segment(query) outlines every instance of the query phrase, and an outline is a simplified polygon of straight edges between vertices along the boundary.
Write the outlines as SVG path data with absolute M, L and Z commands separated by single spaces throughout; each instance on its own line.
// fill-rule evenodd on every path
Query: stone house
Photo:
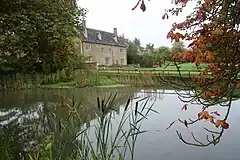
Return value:
M 126 65 L 127 63 L 127 41 L 122 37 L 118 36 L 117 32 L 117 28 L 113 28 L 113 33 L 108 32 L 95 29 L 91 29 L 86 27 L 86 23 L 84 20 L 83 25 L 84 29 L 83 34 L 83 39 L 81 43 L 81 54 L 88 58 L 88 62 L 96 62 L 99 64 L 97 65 L 102 65 L 109 66 L 117 64 L 118 65 Z

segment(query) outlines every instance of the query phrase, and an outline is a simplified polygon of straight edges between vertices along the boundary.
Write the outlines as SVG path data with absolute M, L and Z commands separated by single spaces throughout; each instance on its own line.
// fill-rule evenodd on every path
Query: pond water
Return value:
M 127 101 L 130 96 L 140 99 L 147 96 L 150 97 L 149 106 L 153 101 L 154 103 L 153 109 L 160 113 L 151 113 L 148 120 L 144 121 L 142 129 L 148 131 L 138 137 L 136 148 L 136 160 L 157 160 L 161 159 L 166 160 L 240 160 L 240 130 L 239 123 L 240 115 L 239 100 L 234 101 L 227 121 L 231 127 L 223 132 L 220 142 L 216 145 L 212 145 L 204 147 L 198 147 L 189 145 L 182 142 L 177 135 L 176 131 L 180 132 L 186 141 L 196 143 L 191 135 L 191 131 L 199 141 L 204 144 L 208 143 L 206 136 L 212 134 L 203 129 L 203 127 L 208 127 L 213 130 L 220 131 L 205 121 L 198 122 L 186 128 L 182 123 L 178 122 L 174 123 L 171 128 L 165 130 L 170 124 L 170 123 L 179 118 L 184 119 L 193 118 L 191 119 L 197 118 L 195 114 L 201 111 L 202 106 L 198 105 L 189 105 L 187 111 L 180 111 L 183 104 L 174 93 L 174 90 L 162 89 L 154 89 L 144 88 L 140 89 L 127 87 L 122 87 L 120 88 L 96 88 L 74 89 L 39 89 L 20 91 L 0 92 L 0 123 L 1 131 L 10 130 L 10 132 L 28 132 L 25 137 L 21 137 L 19 141 L 27 146 L 38 138 L 40 130 L 44 130 L 44 118 L 39 114 L 45 105 L 52 109 L 54 113 L 60 116 L 66 114 L 66 108 L 55 108 L 57 104 L 61 104 L 61 100 L 65 103 L 70 102 L 72 98 L 83 103 L 86 109 L 79 114 L 89 121 L 95 118 L 95 112 L 97 108 L 97 95 L 101 98 L 106 98 L 112 93 L 118 93 L 116 99 L 117 116 L 121 115 Z M 211 108 L 212 112 L 217 110 L 221 114 L 220 119 L 226 114 L 226 108 L 221 108 Z

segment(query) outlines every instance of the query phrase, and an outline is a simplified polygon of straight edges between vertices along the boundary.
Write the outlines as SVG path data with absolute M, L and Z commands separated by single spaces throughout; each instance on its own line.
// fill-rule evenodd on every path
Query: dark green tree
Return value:
M 154 59 L 154 61 L 167 60 L 167 61 L 171 59 L 170 53 L 171 51 L 169 47 L 165 46 L 162 46 L 158 48 L 155 50 Z
M 137 45 L 138 46 L 142 45 L 141 44 L 140 39 L 136 38 L 133 40 L 133 44 Z
M 129 64 L 133 64 L 140 63 L 139 47 L 139 46 L 135 44 L 136 43 L 130 41 L 127 49 L 127 63 Z
M 147 54 L 151 54 L 154 53 L 154 44 L 149 43 L 148 45 L 147 43 L 145 49 Z
M 80 37 L 79 30 L 81 21 L 80 20 L 80 13 L 84 12 L 77 7 L 75 0 L 62 1 L 54 0 L 16 0 L 12 1 L 6 0 L 0 0 L 0 57 L 4 62 L 5 67 L 10 68 L 16 72 L 42 72 L 47 73 L 54 72 L 65 67 L 68 63 L 69 59 L 75 52 L 73 40 L 77 37 Z
M 147 55 L 143 55 L 141 56 L 140 65 L 142 67 L 152 67 L 153 61 L 154 61 L 154 57 L 151 55 L 145 54 Z
M 171 52 L 174 53 L 181 53 L 185 51 L 186 51 L 185 45 L 184 45 L 183 41 L 179 41 L 177 42 L 175 41 L 172 45 Z

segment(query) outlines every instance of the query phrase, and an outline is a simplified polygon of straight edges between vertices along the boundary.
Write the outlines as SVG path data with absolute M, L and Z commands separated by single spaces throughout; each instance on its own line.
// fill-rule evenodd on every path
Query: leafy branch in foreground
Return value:
M 215 125 L 217 129 L 218 128 L 221 127 L 220 131 L 216 131 L 208 129 L 209 128 L 204 127 L 204 130 L 208 132 L 209 134 L 206 135 L 206 137 L 207 143 L 202 142 L 196 138 L 196 137 L 192 131 L 191 134 L 191 135 L 193 139 L 195 142 L 189 142 L 184 139 L 182 135 L 179 131 L 176 131 L 177 134 L 180 140 L 186 144 L 200 147 L 204 147 L 208 146 L 212 144 L 215 145 L 219 143 L 222 136 L 225 130 L 229 128 L 229 124 L 226 122 L 229 115 L 232 104 L 233 96 L 230 96 L 230 100 L 229 101 L 226 105 L 227 107 L 227 111 L 224 118 L 221 120 L 222 119 L 217 119 L 216 116 L 220 116 L 220 113 L 216 111 L 214 112 L 209 113 L 209 112 L 205 110 L 208 108 L 204 107 L 203 107 L 202 111 L 198 114 L 198 118 L 195 120 L 193 120 L 189 118 L 189 121 L 185 120 L 178 119 L 178 121 L 185 125 L 188 129 L 188 126 L 196 123 L 202 120 L 206 120 Z M 185 104 L 182 109 L 183 110 L 187 111 L 187 107 Z M 177 121 L 173 121 L 167 129 L 168 129 Z M 234 91 L 234 88 L 231 92 L 232 95 Z M 210 137 L 209 135 L 210 133 Z
M 203 105 L 203 114 L 205 118 L 210 119 L 216 126 L 220 126 L 224 128 L 228 128 L 228 124 L 226 122 L 226 118 L 223 120 L 218 120 L 214 122 L 212 117 L 208 115 L 206 111 L 204 111 L 212 106 L 228 107 L 227 116 L 228 116 L 231 105 L 233 95 L 233 91 L 235 88 L 240 86 L 239 76 L 240 68 L 240 57 L 239 53 L 240 47 L 240 17 L 239 19 L 240 9 L 239 0 L 195 0 L 195 5 L 191 14 L 189 14 L 183 22 L 173 24 L 171 29 L 166 37 L 172 41 L 178 42 L 181 40 L 191 42 L 187 50 L 183 53 L 178 53 L 172 52 L 171 56 L 180 75 L 182 88 L 192 91 L 187 96 L 180 93 L 178 93 L 180 99 L 186 103 L 197 103 Z M 166 9 L 162 19 L 169 19 L 169 15 L 174 15 L 178 16 L 189 4 L 190 0 L 173 0 L 172 3 L 176 6 L 170 9 Z M 176 62 L 180 63 L 189 62 L 195 64 L 198 70 L 197 75 L 189 75 L 188 78 L 192 81 L 185 81 Z M 190 122 L 184 121 L 182 122 L 187 126 L 198 121 L 199 120 L 191 121 Z M 208 66 L 202 70 L 200 69 L 200 65 L 204 63 Z M 175 84 L 178 88 L 179 84 Z M 179 133 L 180 139 L 182 138 Z

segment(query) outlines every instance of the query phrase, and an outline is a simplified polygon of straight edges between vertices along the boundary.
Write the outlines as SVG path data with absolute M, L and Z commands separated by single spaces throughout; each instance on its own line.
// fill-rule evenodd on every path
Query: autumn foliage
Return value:
M 202 77 L 197 79 L 193 78 L 195 80 L 199 81 L 205 85 L 213 84 L 221 81 L 222 88 L 226 90 L 221 93 L 227 93 L 232 86 L 238 84 L 237 79 L 237 75 L 240 70 L 240 34 L 239 30 L 240 18 L 239 19 L 240 11 L 240 0 L 195 0 L 196 4 L 196 7 L 193 14 L 189 15 L 183 23 L 174 23 L 166 37 L 172 41 L 177 41 L 182 40 L 191 42 L 186 53 L 171 53 L 172 60 L 180 62 L 192 62 L 198 67 L 203 63 L 207 63 L 209 64 L 207 68 L 201 72 Z M 167 19 L 172 15 L 178 15 L 188 4 L 190 0 L 172 0 L 172 2 L 177 7 L 166 10 L 162 18 Z M 146 10 L 145 0 L 138 0 L 137 5 L 133 9 L 133 10 L 139 7 L 142 11 Z M 209 73 L 211 76 L 204 80 Z
M 216 118 L 212 115 L 208 113 L 210 112 L 206 111 L 201 111 L 198 115 L 198 116 L 200 120 L 202 119 L 209 120 L 211 123 L 215 124 L 216 127 L 219 128 L 217 127 L 222 127 L 223 129 L 227 129 L 229 128 L 229 124 L 226 122 L 224 121 L 226 120 L 215 120 Z M 212 112 L 212 114 L 219 116 L 221 115 L 217 112 Z
M 208 67 L 204 70 L 203 69 L 198 77 L 192 77 L 193 81 L 197 82 L 203 86 L 207 86 L 211 89 L 218 87 L 217 91 L 210 91 L 202 87 L 203 96 L 210 98 L 215 96 L 221 97 L 222 94 L 226 95 L 230 90 L 234 86 L 240 87 L 237 76 L 240 70 L 240 32 L 239 28 L 240 20 L 239 16 L 240 14 L 240 1 L 232 0 L 205 0 L 201 1 L 197 1 L 194 13 L 187 17 L 185 21 L 181 23 L 174 23 L 172 28 L 166 36 L 172 41 L 176 41 L 183 40 L 191 42 L 186 53 L 172 53 L 171 56 L 174 61 L 183 62 L 193 62 L 197 67 L 204 63 L 209 63 Z M 178 15 L 184 8 L 188 4 L 189 0 L 174 0 L 173 3 L 178 7 L 167 10 L 162 19 L 169 18 L 169 15 Z M 212 76 L 205 76 L 210 75 Z
M 178 63 L 185 62 L 190 62 L 195 64 L 198 68 L 199 74 L 189 75 L 193 83 L 186 83 L 186 88 L 190 88 L 195 91 L 189 101 L 190 102 L 197 101 L 204 106 L 202 111 L 198 114 L 198 118 L 195 122 L 191 119 L 189 123 L 187 120 L 181 121 L 187 128 L 189 124 L 193 124 L 199 120 L 207 120 L 213 124 L 218 128 L 226 129 L 230 127 L 226 120 L 231 106 L 232 96 L 236 87 L 240 88 L 240 82 L 238 79 L 238 75 L 240 71 L 240 4 L 240 0 L 191 0 L 197 3 L 194 8 L 194 12 L 187 17 L 182 23 L 174 23 L 166 37 L 172 41 L 189 41 L 190 43 L 187 49 L 184 53 L 178 53 L 172 52 L 171 57 L 173 61 Z M 190 2 L 190 0 L 171 0 L 176 7 L 169 9 L 163 14 L 162 19 L 167 19 L 174 15 L 178 16 Z M 224 119 L 220 119 L 216 118 L 220 115 L 218 112 L 213 112 L 209 113 L 206 109 L 215 105 L 225 106 L 222 104 L 223 98 L 228 99 L 223 102 L 229 101 L 227 102 L 228 110 Z M 140 8 L 144 11 L 147 9 L 143 0 L 139 0 L 138 3 L 142 2 Z M 202 69 L 200 67 L 202 63 L 208 64 L 206 68 Z M 187 110 L 188 106 L 184 105 L 182 108 L 183 112 Z M 213 137 L 213 141 L 209 142 L 206 146 L 217 141 Z M 204 145 L 196 140 L 194 136 L 193 137 L 199 146 Z M 177 135 L 185 142 L 180 134 Z M 223 132 L 221 131 L 218 138 L 219 139 Z M 171 126 L 175 121 L 169 125 Z M 143 4 L 146 7 L 142 7 Z

